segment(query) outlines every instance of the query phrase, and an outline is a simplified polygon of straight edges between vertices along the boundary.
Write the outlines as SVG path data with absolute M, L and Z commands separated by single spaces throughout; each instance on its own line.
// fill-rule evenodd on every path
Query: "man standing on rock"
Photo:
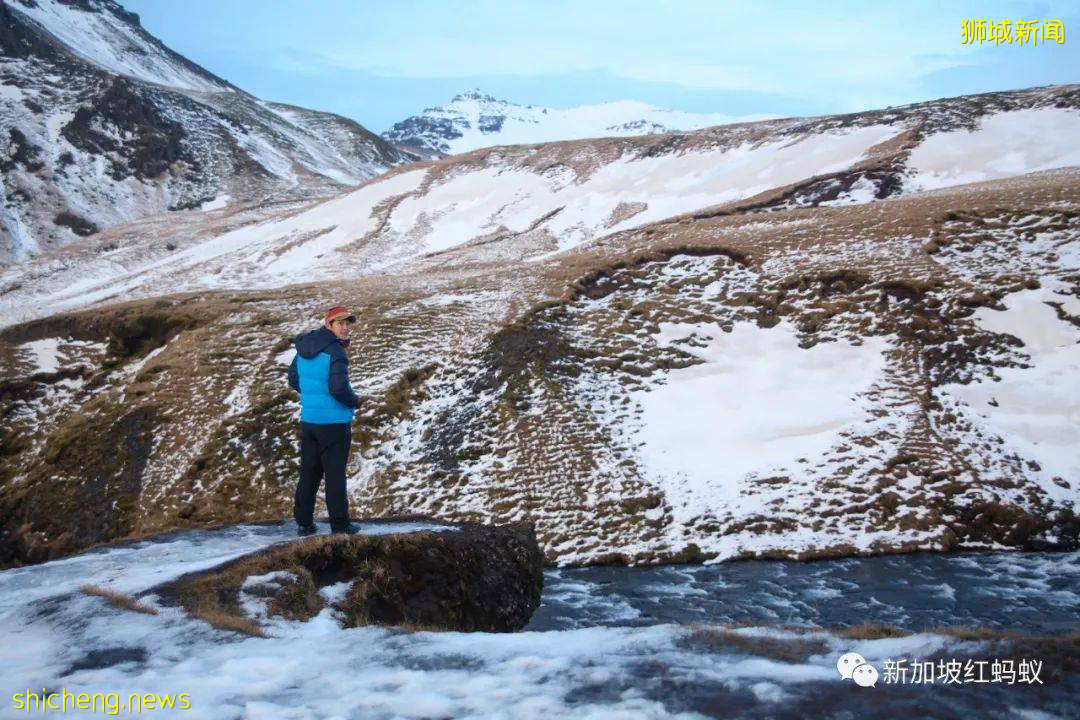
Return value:
M 301 469 L 294 500 L 294 513 L 299 535 L 309 535 L 315 532 L 313 516 L 317 490 L 325 473 L 325 497 L 332 532 L 353 534 L 358 529 L 350 522 L 346 489 L 345 475 L 351 440 L 351 421 L 360 401 L 349 383 L 347 349 L 349 342 L 350 325 L 357 320 L 344 306 L 335 306 L 324 312 L 323 326 L 295 337 L 296 354 L 289 368 L 289 385 L 300 393 L 301 405 L 300 430 Z

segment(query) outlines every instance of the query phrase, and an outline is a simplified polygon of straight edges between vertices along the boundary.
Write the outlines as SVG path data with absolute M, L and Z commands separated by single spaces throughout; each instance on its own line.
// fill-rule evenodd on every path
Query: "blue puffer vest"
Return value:
M 348 377 L 348 360 L 340 340 L 327 328 L 321 327 L 313 331 L 297 336 L 295 340 L 296 354 L 289 369 L 289 383 L 294 389 L 299 391 L 301 400 L 301 421 L 316 424 L 351 423 L 359 401 L 352 389 Z

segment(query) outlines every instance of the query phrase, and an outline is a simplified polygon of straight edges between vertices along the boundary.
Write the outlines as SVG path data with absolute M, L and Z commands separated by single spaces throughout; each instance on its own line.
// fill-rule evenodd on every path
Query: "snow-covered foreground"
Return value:
M 295 525 L 242 525 L 220 530 L 175 532 L 142 541 L 119 544 L 41 565 L 4 571 L 0 576 L 0 611 L 6 612 L 15 607 L 71 591 L 90 581 L 121 593 L 136 593 L 186 573 L 199 571 L 280 542 L 296 540 Z M 452 530 L 454 526 L 402 522 L 398 523 L 359 523 L 366 534 L 380 534 L 424 530 Z M 328 530 L 324 523 L 317 523 L 321 533 Z
M 986 645 L 929 632 L 878 640 L 845 639 L 827 632 L 785 630 L 763 627 L 780 622 L 806 626 L 855 624 L 867 618 L 918 630 L 940 625 L 976 624 L 1041 633 L 1075 630 L 1080 555 L 1023 555 L 911 556 L 816 563 L 741 563 L 719 567 L 589 568 L 548 572 L 544 603 L 525 632 L 513 634 L 407 632 L 373 627 L 343 630 L 326 614 L 305 624 L 275 620 L 266 639 L 217 630 L 168 606 L 152 616 L 119 610 L 75 589 L 88 582 L 135 594 L 162 581 L 292 537 L 289 524 L 183 532 L 0 574 L 0 655 L 4 717 L 17 716 L 10 700 L 15 693 L 40 690 L 97 693 L 188 693 L 192 709 L 171 713 L 186 718 L 692 718 L 736 714 L 750 718 L 804 712 L 868 711 L 902 705 L 921 714 L 944 709 L 1001 718 L 1026 709 L 1064 718 L 1077 681 L 1044 668 L 1041 685 L 944 688 L 884 685 L 870 691 L 840 679 L 835 668 L 839 654 L 855 650 L 880 668 L 885 658 L 965 657 L 988 652 Z M 727 632 L 697 623 L 747 623 L 761 626 Z M 367 526 L 371 532 L 408 531 L 421 525 Z

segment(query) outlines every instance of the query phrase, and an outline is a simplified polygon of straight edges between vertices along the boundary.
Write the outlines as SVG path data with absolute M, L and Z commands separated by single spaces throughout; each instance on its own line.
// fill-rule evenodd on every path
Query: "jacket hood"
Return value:
M 320 327 L 316 329 L 296 336 L 295 341 L 295 347 L 299 356 L 308 359 L 312 358 L 334 343 L 340 343 L 339 339 L 328 329 L 324 327 Z

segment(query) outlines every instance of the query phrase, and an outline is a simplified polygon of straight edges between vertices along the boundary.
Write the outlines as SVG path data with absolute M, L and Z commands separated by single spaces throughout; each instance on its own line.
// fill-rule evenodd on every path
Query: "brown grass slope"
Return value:
M 1025 458 L 1008 456 L 935 399 L 935 387 L 994 376 L 994 368 L 1023 363 L 1016 338 L 979 330 L 969 315 L 1052 274 L 1078 291 L 1079 278 L 1032 249 L 1039 236 L 1075 237 L 1080 230 L 1080 174 L 1067 169 L 842 207 L 817 207 L 866 173 L 892 173 L 910 138 L 901 138 L 852 172 L 780 188 L 744 203 L 701 211 L 603 238 L 544 260 L 523 264 L 516 248 L 536 238 L 495 235 L 384 274 L 276 289 L 166 294 L 42 318 L 0 330 L 0 565 L 40 562 L 107 540 L 166 530 L 288 517 L 296 471 L 295 401 L 279 357 L 296 332 L 314 326 L 317 308 L 344 301 L 361 316 L 351 352 L 352 381 L 363 398 L 350 470 L 353 508 L 362 515 L 417 513 L 477 522 L 534 521 L 548 560 L 568 563 L 689 560 L 746 555 L 821 557 L 861 552 L 846 539 L 872 526 L 891 533 L 870 552 L 977 547 L 1074 547 L 1078 525 L 1071 508 L 1048 501 Z M 668 498 L 646 478 L 619 427 L 632 421 L 633 395 L 673 370 L 698 362 L 687 349 L 661 348 L 650 340 L 661 322 L 751 323 L 766 329 L 785 319 L 796 323 L 801 347 L 873 336 L 892 337 L 887 378 L 869 397 L 880 423 L 849 440 L 807 477 L 763 477 L 747 492 L 769 498 L 768 513 L 710 512 L 679 520 Z M 667 143 L 736 142 L 750 127 L 672 136 L 550 144 L 527 156 L 532 163 L 597 163 L 631 143 L 642 152 L 662 151 Z M 933 127 L 961 126 L 1000 104 L 1032 102 L 1016 93 L 966 99 L 968 107 L 926 114 Z M 27 342 L 56 339 L 63 364 L 56 372 L 40 372 L 21 349 Z M 441 162 L 446 173 L 498 153 L 527 154 L 529 149 L 495 148 Z M 778 122 L 772 133 L 869 119 L 840 117 Z M 1046 102 L 1076 103 L 1076 92 L 1044 93 Z M 615 425 L 596 410 L 614 407 Z M 797 546 L 786 541 L 797 534 L 812 539 Z M 905 117 L 918 109 L 879 111 Z M 719 554 L 720 537 L 736 550 Z

